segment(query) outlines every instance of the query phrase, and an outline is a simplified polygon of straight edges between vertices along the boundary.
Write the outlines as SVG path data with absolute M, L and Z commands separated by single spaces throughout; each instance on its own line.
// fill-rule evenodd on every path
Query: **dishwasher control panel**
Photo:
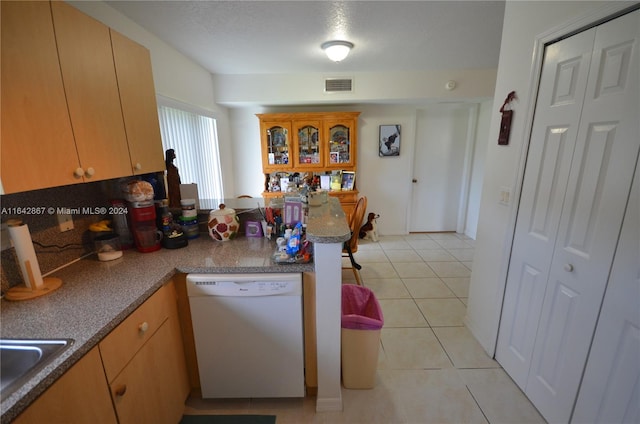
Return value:
M 285 274 L 189 274 L 187 277 L 187 288 L 189 296 L 258 296 L 281 295 L 301 295 L 302 287 L 301 275 L 297 273 Z

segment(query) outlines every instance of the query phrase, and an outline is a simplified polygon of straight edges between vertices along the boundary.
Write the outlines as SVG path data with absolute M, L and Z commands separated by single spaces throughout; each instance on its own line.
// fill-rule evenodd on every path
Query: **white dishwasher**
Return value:
M 200 380 L 203 398 L 232 398 L 303 397 L 305 392 L 304 385 L 304 359 L 302 305 L 302 281 L 300 273 L 285 273 L 279 274 L 260 273 L 256 274 L 188 274 L 186 281 L 191 313 Z

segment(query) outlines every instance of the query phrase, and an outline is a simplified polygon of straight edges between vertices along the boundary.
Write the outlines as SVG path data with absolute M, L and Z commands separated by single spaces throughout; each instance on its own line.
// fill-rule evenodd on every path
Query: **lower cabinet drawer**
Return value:
M 144 344 L 160 327 L 164 321 L 168 318 L 171 302 L 175 303 L 175 292 L 171 283 L 162 287 L 128 317 L 99 343 L 100 351 L 107 379 L 110 383 Z

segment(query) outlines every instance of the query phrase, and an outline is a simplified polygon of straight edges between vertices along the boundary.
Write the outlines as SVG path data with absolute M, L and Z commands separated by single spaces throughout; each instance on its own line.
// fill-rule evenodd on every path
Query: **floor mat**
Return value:
M 276 416 L 270 415 L 184 415 L 179 424 L 276 424 Z

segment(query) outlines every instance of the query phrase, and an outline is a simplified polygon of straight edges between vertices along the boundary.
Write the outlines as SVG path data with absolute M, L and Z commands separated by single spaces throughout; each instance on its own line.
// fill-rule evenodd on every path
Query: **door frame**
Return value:
M 523 142 L 517 169 L 513 195 L 514 203 L 509 215 L 509 230 L 505 237 L 507 244 L 508 258 L 501 267 L 500 280 L 503 284 L 500 289 L 501 303 L 498 325 L 494 334 L 494 339 L 491 348 L 490 356 L 495 358 L 502 315 L 502 311 L 515 234 L 517 216 L 519 211 L 525 168 L 528 155 L 535 114 L 535 109 L 542 71 L 543 60 L 546 46 L 562 39 L 566 38 L 632 11 L 640 8 L 640 3 L 631 4 L 617 3 L 606 5 L 570 20 L 537 35 L 534 39 L 533 56 L 530 71 L 530 84 L 527 95 L 529 100 L 523 112 L 525 116 L 524 129 L 525 138 Z

